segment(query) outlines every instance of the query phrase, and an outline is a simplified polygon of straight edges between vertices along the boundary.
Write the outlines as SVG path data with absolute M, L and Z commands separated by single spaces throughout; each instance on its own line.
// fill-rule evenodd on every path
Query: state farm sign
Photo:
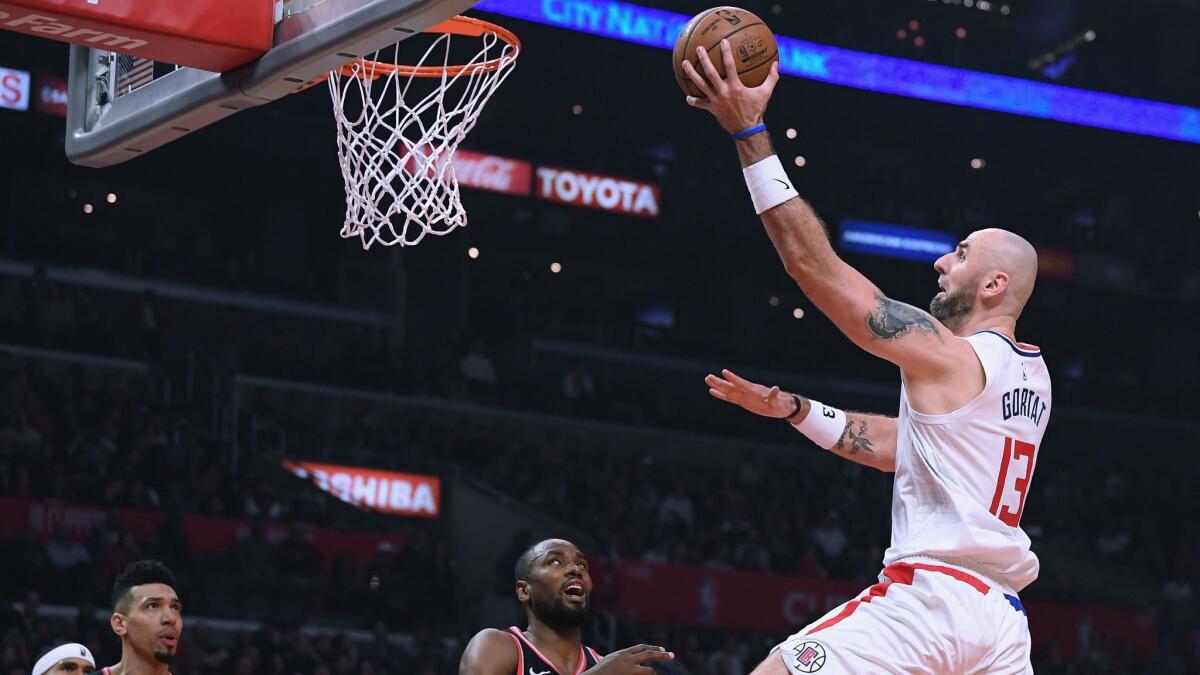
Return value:
M 560 203 L 588 207 L 618 213 L 646 217 L 657 217 L 660 211 L 660 190 L 656 185 L 573 170 L 550 167 L 538 167 L 537 196 L 542 199 Z
M 27 110 L 29 106 L 30 74 L 24 71 L 0 68 L 0 108 L 7 108 L 17 110 Z
M 382 512 L 409 516 L 435 518 L 440 513 L 440 479 L 434 476 L 377 470 L 367 468 L 285 460 L 282 466 L 302 478 L 309 479 L 321 489 L 350 504 Z
M 523 196 L 528 196 L 531 190 L 532 176 L 532 167 L 529 162 L 482 153 L 460 150 L 454 154 L 453 163 L 454 171 L 459 183 L 463 187 Z

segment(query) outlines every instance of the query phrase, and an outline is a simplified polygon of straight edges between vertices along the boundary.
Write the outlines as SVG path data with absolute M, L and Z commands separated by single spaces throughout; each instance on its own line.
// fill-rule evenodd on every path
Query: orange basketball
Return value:
M 778 49 L 774 35 L 761 19 L 749 11 L 735 7 L 723 6 L 707 10 L 694 17 L 685 27 L 676 42 L 673 53 L 673 65 L 676 79 L 684 93 L 699 97 L 704 96 L 682 70 L 684 60 L 690 61 L 703 78 L 704 73 L 697 61 L 697 47 L 703 47 L 723 78 L 726 71 L 720 47 L 721 39 L 729 39 L 739 78 L 747 87 L 759 86 L 766 79 L 772 63 L 778 59 Z

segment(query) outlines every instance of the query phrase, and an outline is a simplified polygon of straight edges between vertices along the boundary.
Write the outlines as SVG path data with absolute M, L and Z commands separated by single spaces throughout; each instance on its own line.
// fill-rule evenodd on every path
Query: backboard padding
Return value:
M 301 85 L 357 58 L 391 45 L 470 8 L 477 0 L 323 0 L 304 12 L 288 16 L 276 25 L 274 47 L 258 60 L 224 74 L 182 67 L 120 97 L 112 97 L 103 76 L 109 52 L 72 45 L 70 60 L 66 154 L 75 164 L 96 167 L 113 165 L 138 156 L 246 108 L 263 105 L 295 91 Z

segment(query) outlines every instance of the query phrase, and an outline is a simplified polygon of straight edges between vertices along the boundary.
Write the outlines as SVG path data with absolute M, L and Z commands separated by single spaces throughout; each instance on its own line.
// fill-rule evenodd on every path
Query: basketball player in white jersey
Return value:
M 111 628 L 121 641 L 121 659 L 119 663 L 101 670 L 102 675 L 170 675 L 169 667 L 174 661 L 183 627 L 182 604 L 174 589 L 175 581 L 174 575 L 162 562 L 155 560 L 141 560 L 129 564 L 115 580 L 113 588 L 113 613 L 110 619 Z
M 735 140 L 753 202 L 785 267 L 809 299 L 859 347 L 900 367 L 901 378 L 899 418 L 849 412 L 741 379 L 729 371 L 706 377 L 712 395 L 763 416 L 785 419 L 820 446 L 847 459 L 894 474 L 891 543 L 878 584 L 814 622 L 779 645 L 755 671 L 755 675 L 811 673 L 1031 673 L 1028 623 L 1017 593 L 1037 577 L 1038 562 L 1019 523 L 1051 406 L 1050 379 L 1038 349 L 1016 341 L 1016 322 L 1033 289 L 1037 268 L 1036 250 L 1022 238 L 999 228 L 976 231 L 935 262 L 939 290 L 928 313 L 892 299 L 835 254 L 822 221 L 796 192 L 773 151 L 762 117 L 778 77 L 778 63 L 762 86 L 746 89 L 738 79 L 728 41 L 720 44 L 727 70 L 722 76 L 701 49 L 697 58 L 705 78 L 687 63 L 684 69 L 706 98 L 688 97 L 688 104 L 710 111 Z

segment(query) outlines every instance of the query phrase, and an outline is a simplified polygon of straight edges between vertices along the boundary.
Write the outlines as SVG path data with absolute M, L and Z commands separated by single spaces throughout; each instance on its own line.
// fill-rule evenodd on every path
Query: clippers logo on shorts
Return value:
M 812 673 L 818 671 L 826 664 L 826 651 L 822 645 L 813 641 L 806 641 L 793 648 L 794 655 L 793 660 L 794 669 L 801 673 Z

